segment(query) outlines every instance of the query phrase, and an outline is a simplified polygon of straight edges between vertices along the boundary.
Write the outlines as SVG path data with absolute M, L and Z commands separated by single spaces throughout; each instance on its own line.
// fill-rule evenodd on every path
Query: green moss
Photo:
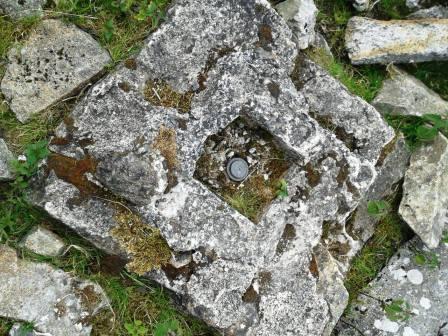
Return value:
M 368 102 L 372 101 L 381 87 L 382 83 L 386 76 L 386 73 L 384 68 L 380 66 L 364 66 L 356 68 L 326 54 L 325 50 L 314 49 L 307 52 L 309 57 L 328 71 L 332 76 L 336 78 L 344 84 L 350 92 L 365 99 Z
M 349 301 L 350 303 L 357 298 L 362 289 L 368 285 L 371 281 L 375 279 L 377 275 L 402 244 L 411 238 L 413 234 L 411 230 L 400 218 L 398 214 L 398 205 L 402 195 L 397 195 L 393 203 L 391 211 L 380 220 L 371 239 L 365 245 L 359 254 L 352 260 L 352 265 L 345 281 L 345 286 L 349 293 Z

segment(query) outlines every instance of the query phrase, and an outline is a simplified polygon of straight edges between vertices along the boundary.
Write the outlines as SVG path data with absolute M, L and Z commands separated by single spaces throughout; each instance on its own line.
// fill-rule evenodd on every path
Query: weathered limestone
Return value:
M 41 226 L 38 226 L 33 230 L 25 237 L 21 243 L 24 247 L 33 252 L 41 255 L 54 257 L 60 255 L 63 251 L 65 247 L 63 240 L 51 231 Z
M 31 201 L 106 251 L 135 259 L 117 238 L 115 229 L 121 225 L 119 209 L 130 211 L 149 227 L 157 227 L 173 252 L 173 261 L 146 275 L 178 294 L 187 310 L 225 333 L 251 336 L 296 335 L 310 336 L 328 334 L 344 309 L 346 296 L 336 258 L 329 254 L 327 246 L 320 246 L 323 224 L 327 222 L 344 230 L 344 223 L 377 177 L 376 164 L 384 146 L 393 139 L 394 134 L 374 108 L 351 94 L 324 71 L 309 61 L 296 62 L 297 47 L 285 22 L 266 1 L 256 0 L 206 1 L 176 0 L 168 12 L 166 22 L 149 38 L 137 58 L 125 61 L 124 66 L 95 85 L 83 100 L 57 129 L 50 147 L 54 153 L 36 181 Z M 285 176 L 289 196 L 273 200 L 256 224 L 243 215 L 194 177 L 198 159 L 203 155 L 205 140 L 224 129 L 239 117 L 244 117 L 270 133 L 275 143 L 288 156 L 289 168 Z M 159 100 L 146 101 L 145 94 L 148 81 L 163 81 L 168 89 L 181 94 L 192 93 L 189 113 L 162 105 Z M 160 162 L 144 174 L 140 174 L 139 166 L 151 167 L 150 162 Z M 127 161 L 137 173 L 127 174 Z M 336 275 L 339 280 L 330 286 L 326 286 Z M 327 107 L 318 101 L 327 98 Z
M 11 172 L 10 163 L 14 158 L 13 154 L 11 153 L 6 144 L 4 140 L 0 138 L 0 181 L 5 181 L 13 179 L 13 173 Z
M 309 45 L 313 43 L 316 37 L 315 27 L 318 10 L 313 0 L 285 0 L 274 7 L 285 20 L 293 33 L 293 40 L 297 45 L 299 49 L 307 49 Z
M 396 63 L 422 62 L 448 59 L 448 20 L 436 20 L 432 19 L 416 20 L 402 20 L 382 21 L 359 17 L 354 17 L 349 20 L 346 32 L 346 46 L 350 59 L 353 64 L 368 64 L 379 63 L 383 64 Z
M 88 323 L 89 318 L 109 304 L 100 286 L 94 283 L 75 278 L 61 270 L 57 270 L 44 263 L 36 263 L 24 260 L 18 258 L 14 250 L 4 245 L 0 245 L 0 316 L 12 319 L 33 322 L 36 331 L 56 335 L 90 335 L 92 327 Z
M 413 336 L 436 335 L 446 335 L 448 309 L 446 303 L 448 299 L 448 249 L 447 244 L 441 244 L 437 249 L 429 251 L 418 238 L 414 238 L 410 242 L 400 249 L 374 281 L 367 287 L 354 303 L 351 313 L 340 322 L 336 328 L 338 336 L 351 336 L 360 335 L 359 330 L 365 335 L 376 335 L 380 336 L 395 335 Z M 396 322 L 391 315 L 386 314 L 382 306 L 398 300 L 404 300 L 402 312 L 398 312 Z
M 391 78 L 384 81 L 381 89 L 372 103 L 381 113 L 386 114 L 415 115 L 420 116 L 424 114 L 438 114 L 442 116 L 448 116 L 448 102 L 444 101 L 439 95 L 430 89 L 419 80 L 400 69 L 394 66 L 390 66 L 389 71 Z
M 11 109 L 22 123 L 27 121 L 32 115 L 41 111 L 86 85 L 92 78 L 99 74 L 110 61 L 109 54 L 90 35 L 73 25 L 56 20 L 44 20 L 36 29 L 21 48 L 13 48 L 9 54 L 9 63 L 4 77 L 1 83 L 1 90 L 8 101 Z
M 38 16 L 42 16 L 42 7 L 46 4 L 47 0 L 2 0 L 0 3 L 0 13 L 4 12 L 4 14 L 9 16 L 14 19 L 20 19 L 26 17 Z
M 440 134 L 433 143 L 420 147 L 412 154 L 410 166 L 406 173 L 403 188 L 403 198 L 399 210 L 401 216 L 428 247 L 433 248 L 437 247 L 448 219 L 447 213 L 448 209 L 448 141 L 444 136 Z
M 435 6 L 425 9 L 421 9 L 412 14 L 408 16 L 408 18 L 413 19 L 424 19 L 428 18 L 441 19 L 448 19 L 448 7 L 440 5 L 436 6 Z

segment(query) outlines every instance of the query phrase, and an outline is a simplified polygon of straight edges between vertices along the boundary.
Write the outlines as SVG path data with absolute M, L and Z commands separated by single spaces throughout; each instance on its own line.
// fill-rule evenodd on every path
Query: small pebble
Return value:
M 257 149 L 256 151 L 256 148 L 250 148 L 249 151 L 250 154 L 252 154 L 256 153 Z
M 225 155 L 229 158 L 233 157 L 235 155 L 234 151 L 231 151 L 229 152 Z

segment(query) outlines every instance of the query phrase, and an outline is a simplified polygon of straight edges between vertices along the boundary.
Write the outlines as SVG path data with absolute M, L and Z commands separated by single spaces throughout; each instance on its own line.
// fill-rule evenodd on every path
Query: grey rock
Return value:
M 444 19 L 448 19 L 448 7 L 440 5 L 436 6 L 435 6 L 425 9 L 421 9 L 415 12 L 408 16 L 409 19 L 423 19 L 427 18 Z
M 406 0 L 406 6 L 411 9 L 419 8 L 421 7 L 421 3 L 423 3 L 423 0 Z
M 361 12 L 363 11 L 367 11 L 370 7 L 370 0 L 353 0 L 353 6 L 356 10 Z
M 431 248 L 437 247 L 442 236 L 443 231 L 447 221 L 448 201 L 448 141 L 443 135 L 439 134 L 433 143 L 425 145 L 417 149 L 412 155 L 409 169 L 406 173 L 403 188 L 403 198 L 400 205 L 399 210 L 400 215 L 421 239 Z
M 444 101 L 439 95 L 427 87 L 424 83 L 395 66 L 388 67 L 391 78 L 384 81 L 381 89 L 375 98 L 372 103 L 382 114 L 407 115 L 413 115 L 420 116 L 424 114 L 437 114 L 443 116 L 448 116 L 448 102 Z
M 364 196 L 358 207 L 351 217 L 346 227 L 347 233 L 354 241 L 352 250 L 350 254 L 338 259 L 343 272 L 347 272 L 350 266 L 350 262 L 355 255 L 360 251 L 364 244 L 371 238 L 373 234 L 379 219 L 369 214 L 367 210 L 368 202 L 374 200 L 381 200 L 393 198 L 397 190 L 398 185 L 404 177 L 406 170 L 408 169 L 411 153 L 402 136 L 398 136 L 386 147 L 376 165 L 378 174 L 374 182 Z M 327 244 L 335 244 L 337 247 L 337 242 L 330 240 Z
M 33 230 L 25 237 L 21 243 L 24 247 L 35 253 L 40 254 L 46 256 L 57 256 L 61 254 L 66 246 L 62 239 L 51 231 L 41 226 L 38 226 Z
M 0 317 L 30 322 L 34 324 L 35 330 L 44 333 L 55 335 L 90 335 L 92 327 L 87 323 L 83 322 L 97 313 L 108 305 L 108 301 L 100 286 L 92 282 L 76 278 L 60 270 L 55 269 L 44 263 L 36 263 L 18 258 L 15 250 L 0 244 Z
M 2 12 L 7 15 L 14 19 L 19 19 L 27 17 L 38 16 L 42 16 L 42 7 L 46 4 L 47 0 L 2 0 L 0 3 L 0 13 Z
M 117 195 L 125 197 L 130 201 L 136 204 L 144 205 L 149 198 L 154 195 L 163 193 L 168 185 L 165 159 L 158 153 L 147 152 L 139 153 L 132 152 L 130 153 L 118 153 L 101 161 L 97 168 L 97 175 L 100 182 Z
M 402 335 L 406 336 L 413 335 L 445 335 L 443 330 L 446 330 L 448 311 L 446 303 L 448 299 L 448 286 L 447 282 L 448 264 L 448 251 L 447 244 L 441 244 L 436 250 L 428 251 L 421 241 L 417 236 L 400 249 L 374 281 L 369 284 L 358 297 L 353 306 L 350 313 L 337 325 L 338 336 L 360 335 L 356 328 L 365 335 L 376 335 L 380 336 L 393 335 Z M 394 300 L 404 300 L 410 307 L 402 309 L 408 312 L 402 315 L 408 319 L 390 320 L 383 309 L 382 304 L 389 304 Z M 416 255 L 425 256 L 430 260 L 439 260 L 440 266 L 432 266 L 428 263 L 416 263 Z
M 316 21 L 318 10 L 313 0 L 285 0 L 274 7 L 285 20 L 293 33 L 293 40 L 301 50 L 306 49 L 314 42 L 316 33 L 315 30 Z
M 80 89 L 101 72 L 110 61 L 109 54 L 90 35 L 71 24 L 66 24 L 57 20 L 45 20 L 34 30 L 21 48 L 13 48 L 8 55 L 9 61 L 5 75 L 1 83 L 1 90 L 8 101 L 11 109 L 21 122 L 25 122 L 34 114 L 43 110 Z
M 316 36 L 314 42 L 312 43 L 312 47 L 321 51 L 325 53 L 328 57 L 333 58 L 334 58 L 334 56 L 328 43 L 325 38 L 321 33 L 317 32 L 316 31 Z
M 448 38 L 448 20 L 442 20 L 427 19 L 421 20 L 401 20 L 383 21 L 360 17 L 354 17 L 349 20 L 345 38 L 347 51 L 353 64 L 365 64 L 382 63 L 380 64 L 422 62 L 448 59 L 448 45 L 446 41 Z
M 0 138 L 0 181 L 5 181 L 13 179 L 14 177 L 10 167 L 10 163 L 13 159 L 14 161 L 14 156 L 8 148 L 7 145 L 4 140 Z
M 100 190 L 99 194 L 86 192 L 87 186 L 52 168 L 51 158 L 36 180 L 30 200 L 101 248 L 111 253 L 133 257 L 117 240 L 113 233 L 117 225 L 114 194 L 148 226 L 158 228 L 175 255 L 169 266 L 147 272 L 148 276 L 178 294 L 187 310 L 223 332 L 245 335 L 320 335 L 331 327 L 338 318 L 346 301 L 335 302 L 335 298 L 344 298 L 346 293 L 341 281 L 327 289 L 310 270 L 314 249 L 320 242 L 323 222 L 331 221 L 342 227 L 377 176 L 375 165 L 384 145 L 391 141 L 394 134 L 374 108 L 351 94 L 324 71 L 311 63 L 298 64 L 292 81 L 290 75 L 295 65 L 297 50 L 292 34 L 285 22 L 265 1 L 252 0 L 210 1 L 177 0 L 173 2 L 164 24 L 149 37 L 133 66 L 125 65 L 96 84 L 56 131 L 56 137 L 50 146 L 53 152 L 74 162 L 95 162 L 87 180 Z M 224 129 L 238 117 L 244 117 L 269 132 L 277 144 L 291 159 L 286 176 L 289 196 L 273 200 L 256 224 L 244 216 L 195 178 L 196 163 L 203 153 L 206 139 Z M 147 80 L 162 80 L 178 94 L 193 90 L 190 112 L 186 113 L 145 100 L 144 91 Z M 327 115 L 357 143 L 356 148 L 335 135 L 332 127 L 324 128 L 317 120 L 319 114 Z M 320 270 L 327 280 L 337 273 L 334 263 L 323 248 Z M 175 152 L 171 157 L 159 147 L 162 131 L 170 130 L 172 137 L 164 138 Z M 311 90 L 324 90 L 331 107 L 321 106 Z M 163 173 L 158 164 L 151 172 L 149 157 L 140 157 L 145 153 L 155 159 L 163 156 Z M 125 170 L 126 162 L 135 166 L 135 177 L 128 184 Z M 139 167 L 147 164 L 148 171 L 141 175 Z M 189 260 L 186 266 L 179 266 L 179 260 Z M 148 187 L 156 180 L 160 187 Z M 299 78 L 310 82 L 301 85 Z

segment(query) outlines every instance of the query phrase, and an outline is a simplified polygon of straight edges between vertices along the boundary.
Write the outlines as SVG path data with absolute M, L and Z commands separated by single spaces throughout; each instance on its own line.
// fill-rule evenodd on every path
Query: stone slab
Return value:
M 21 243 L 23 247 L 24 247 L 33 252 L 41 255 L 53 257 L 61 254 L 66 246 L 62 239 L 51 231 L 41 226 L 38 226 L 25 236 Z
M 8 148 L 6 142 L 2 139 L 0 137 L 0 181 L 6 181 L 11 180 L 15 177 L 11 170 L 10 163 L 13 159 L 14 161 L 14 156 Z
M 30 35 L 23 46 L 11 49 L 8 56 L 9 63 L 1 83 L 1 89 L 11 108 L 21 122 L 26 122 L 33 115 L 42 111 L 65 97 L 75 93 L 101 72 L 111 59 L 107 51 L 102 48 L 90 35 L 71 24 L 67 24 L 57 20 L 49 19 L 41 22 Z
M 399 20 L 383 21 L 360 17 L 352 17 L 349 21 L 347 26 L 345 38 L 346 48 L 353 64 L 371 64 L 408 63 L 444 60 L 448 59 L 448 19 Z
M 25 321 L 33 323 L 36 331 L 56 335 L 90 335 L 92 328 L 86 320 L 108 305 L 108 301 L 100 286 L 92 282 L 76 278 L 60 270 L 55 269 L 44 263 L 35 263 L 17 258 L 16 251 L 4 245 L 0 245 L 0 316 L 6 318 Z

